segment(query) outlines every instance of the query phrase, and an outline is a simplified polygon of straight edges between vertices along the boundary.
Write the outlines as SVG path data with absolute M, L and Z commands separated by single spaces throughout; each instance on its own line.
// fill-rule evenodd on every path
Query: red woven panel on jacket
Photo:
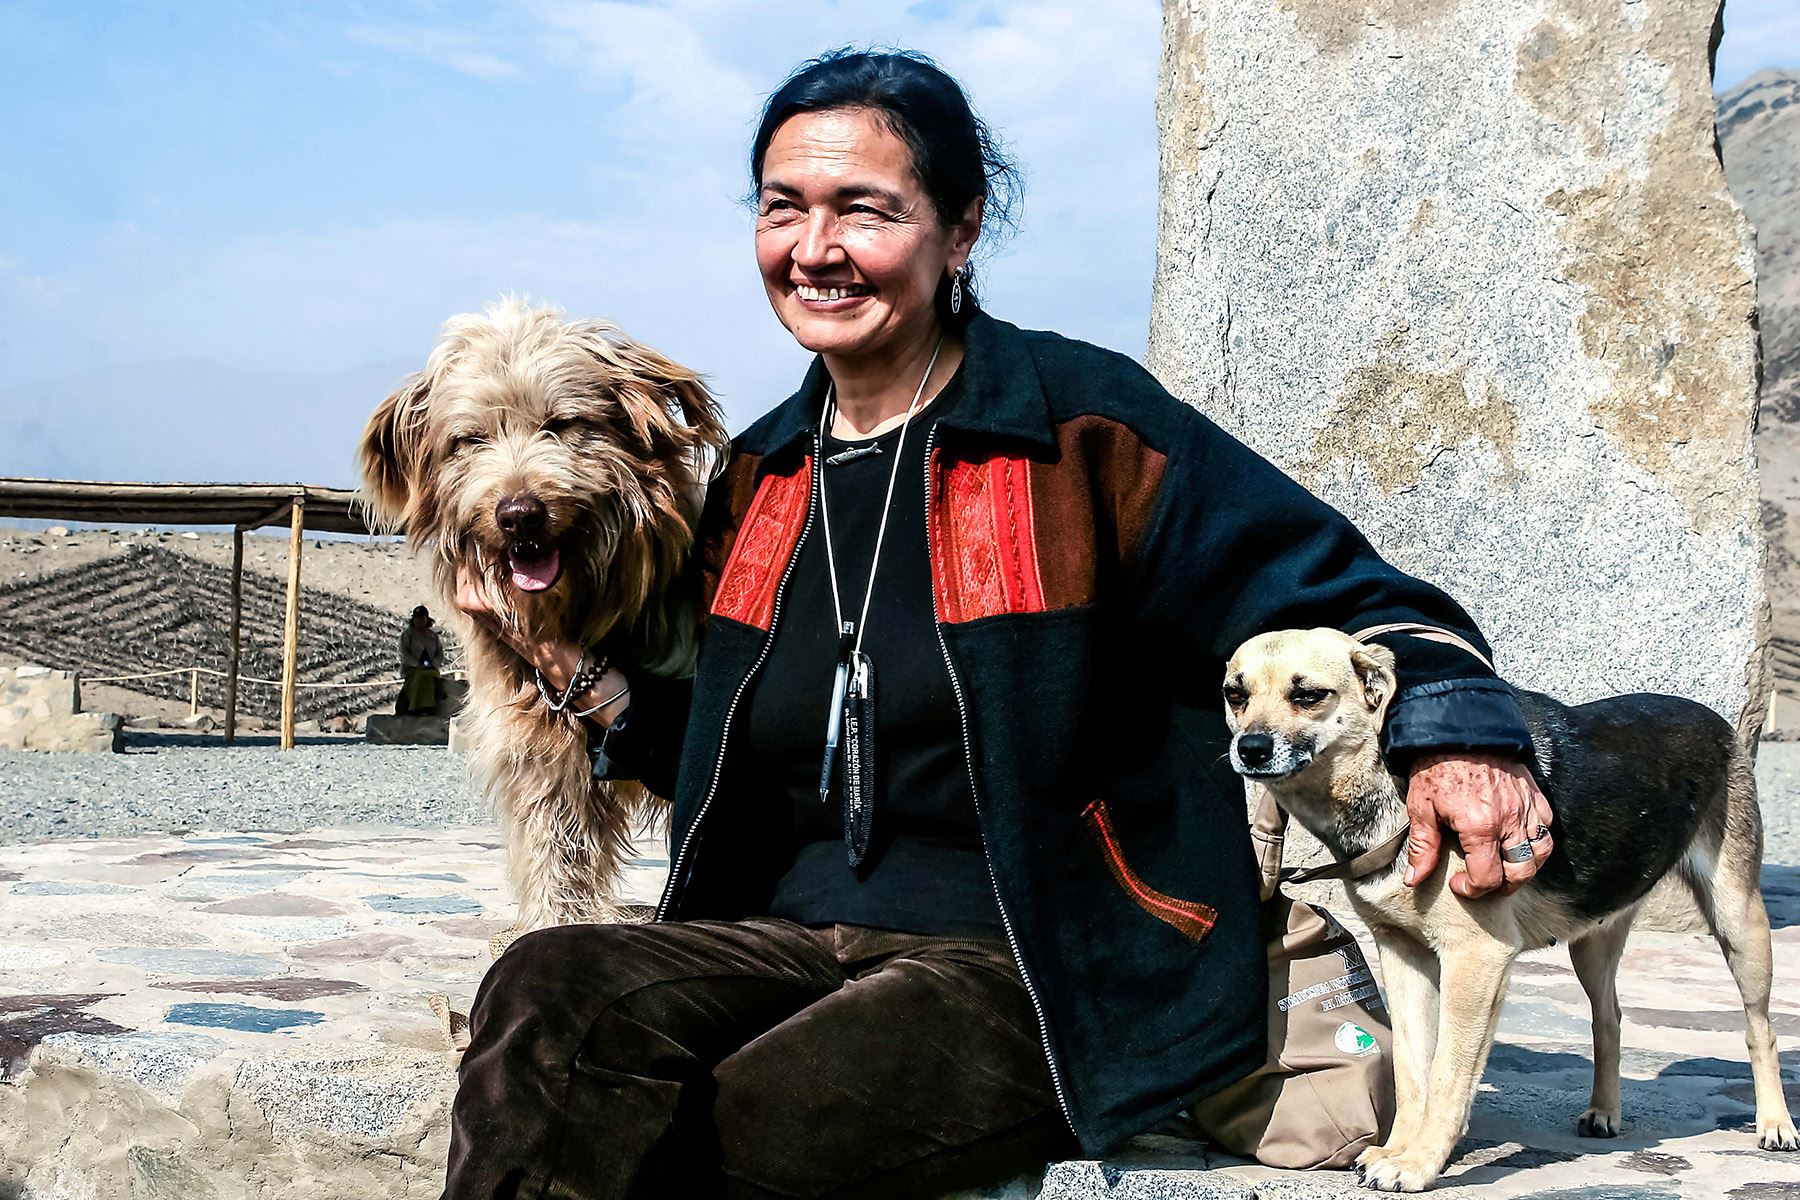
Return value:
M 1003 613 L 1041 612 L 1046 608 L 1038 561 L 1028 459 L 999 456 L 971 462 L 955 462 L 941 475 L 937 472 L 934 452 L 933 477 L 940 480 L 931 511 L 934 580 L 940 617 L 947 622 L 963 622 Z
M 1105 802 L 1096 799 L 1083 811 L 1083 818 L 1100 848 L 1109 870 L 1115 881 L 1141 909 L 1196 942 L 1204 940 L 1216 924 L 1217 914 L 1213 907 L 1203 903 L 1180 900 L 1152 888 L 1141 879 L 1126 861 Z
M 766 630 L 771 626 L 775 594 L 804 525 L 810 501 L 812 462 L 810 455 L 797 472 L 789 475 L 766 475 L 750 504 L 715 593 L 711 613 Z

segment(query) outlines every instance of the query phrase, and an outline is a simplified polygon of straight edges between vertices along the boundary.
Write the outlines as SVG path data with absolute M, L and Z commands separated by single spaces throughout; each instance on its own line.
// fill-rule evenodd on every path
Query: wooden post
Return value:
M 234 531 L 230 603 L 228 658 L 225 688 L 224 744 L 232 744 L 235 738 L 237 711 L 237 698 L 241 650 L 241 582 L 244 541 L 244 530 L 238 527 Z
M 190 673 L 190 716 L 197 716 L 199 712 L 199 668 L 193 668 Z
M 294 747 L 295 697 L 301 568 L 305 503 L 305 496 L 303 492 L 293 498 L 290 519 L 290 538 L 283 653 L 280 743 L 282 750 Z

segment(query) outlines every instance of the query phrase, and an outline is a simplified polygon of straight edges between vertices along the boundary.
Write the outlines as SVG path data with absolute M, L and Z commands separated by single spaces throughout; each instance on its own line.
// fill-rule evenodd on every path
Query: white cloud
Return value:
M 48 309 L 61 306 L 71 289 L 65 281 L 30 271 L 22 259 L 0 255 L 0 294 L 6 294 L 20 304 Z
M 511 77 L 520 74 L 517 65 L 492 53 L 471 48 L 471 37 L 457 31 L 423 28 L 408 28 L 356 25 L 345 29 L 344 34 L 351 41 L 370 47 L 395 51 L 483 80 L 492 81 Z
M 79 322 L 24 302 L 0 269 L 0 355 L 14 384 L 138 362 L 199 358 L 247 369 L 346 374 L 368 363 L 422 362 L 443 318 L 514 291 L 557 302 L 576 315 L 604 316 L 712 377 L 738 427 L 780 400 L 798 381 L 806 358 L 771 316 L 753 263 L 749 213 L 737 200 L 748 187 L 746 155 L 762 100 L 798 62 L 842 43 L 901 44 L 931 53 L 960 81 L 1027 171 L 1023 229 L 986 267 L 988 307 L 1002 317 L 1141 353 L 1146 330 L 1155 241 L 1156 141 L 1152 111 L 1160 18 L 1154 2 L 1109 6 L 1042 0 L 991 9 L 948 5 L 936 16 L 860 3 L 798 0 L 779 9 L 709 0 L 637 5 L 601 0 L 527 0 L 506 17 L 505 38 L 454 28 L 353 27 L 352 41 L 444 64 L 486 80 L 528 70 L 536 85 L 576 76 L 583 95 L 549 118 L 568 124 L 568 160 L 551 168 L 593 180 L 594 204 L 580 214 L 531 212 L 528 185 L 520 184 L 520 212 L 484 218 L 449 209 L 316 229 L 274 228 L 236 239 L 159 235 L 124 226 L 95 230 L 85 264 L 65 272 L 65 307 Z M 346 400 L 292 431 L 291 439 L 313 440 L 320 462 L 340 463 L 359 426 Z M 217 473 L 249 479 L 291 465 L 292 446 L 267 451 L 246 436 Z M 117 451 L 142 455 L 147 478 L 181 441 L 182 412 L 172 411 L 162 447 L 153 428 Z M 497 50 L 496 67 L 464 61 Z

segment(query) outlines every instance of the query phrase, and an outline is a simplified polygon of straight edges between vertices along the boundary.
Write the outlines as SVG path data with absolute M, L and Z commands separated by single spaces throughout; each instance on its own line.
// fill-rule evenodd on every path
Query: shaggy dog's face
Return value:
M 363 435 L 359 457 L 368 502 L 380 522 L 434 548 L 441 585 L 452 584 L 458 567 L 467 564 L 481 580 L 492 608 L 524 635 L 591 637 L 642 609 L 655 590 L 679 572 L 707 475 L 727 447 L 720 412 L 696 375 L 600 322 L 565 322 L 560 312 L 507 301 L 484 314 L 452 317 L 423 370 L 378 406 Z

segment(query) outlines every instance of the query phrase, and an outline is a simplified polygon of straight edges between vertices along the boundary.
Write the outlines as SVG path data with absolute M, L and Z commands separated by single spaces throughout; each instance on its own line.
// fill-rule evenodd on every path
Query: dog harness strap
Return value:
M 1355 640 L 1367 642 L 1374 637 L 1387 633 L 1404 633 L 1426 640 L 1438 642 L 1456 647 L 1470 654 L 1491 671 L 1499 673 L 1487 656 L 1460 635 L 1439 627 L 1418 623 L 1399 622 L 1375 626 L 1350 634 Z
M 1404 828 L 1397 834 L 1347 861 L 1332 863 L 1312 868 L 1283 870 L 1280 877 L 1283 883 L 1297 884 L 1325 880 L 1360 879 L 1388 867 L 1397 860 L 1406 843 L 1409 830 Z

